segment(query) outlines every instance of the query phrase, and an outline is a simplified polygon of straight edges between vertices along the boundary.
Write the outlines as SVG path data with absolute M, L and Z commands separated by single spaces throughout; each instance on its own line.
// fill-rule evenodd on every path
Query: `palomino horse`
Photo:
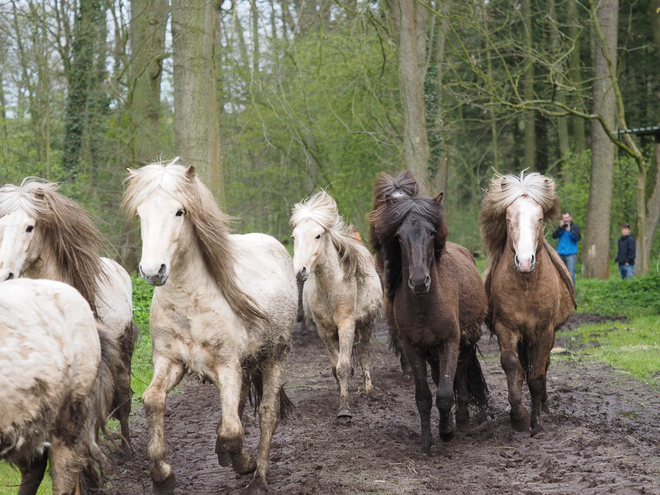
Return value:
M 440 414 L 439 434 L 443 442 L 453 439 L 452 410 L 455 392 L 457 397 L 456 422 L 460 428 L 469 425 L 469 402 L 483 408 L 487 406 L 488 392 L 476 353 L 476 344 L 481 336 L 481 328 L 487 305 L 483 284 L 469 250 L 446 241 L 447 233 L 440 195 L 435 198 L 401 196 L 385 203 L 370 214 L 370 224 L 381 244 L 381 256 L 387 261 L 386 284 L 392 295 L 392 308 L 388 315 L 401 340 L 403 349 L 412 367 L 415 383 L 415 395 L 421 421 L 421 450 L 426 453 L 430 452 L 432 441 L 430 418 L 432 399 L 427 380 L 427 362 L 430 366 L 432 378 L 437 387 L 436 404 Z
M 56 281 L 19 279 L 0 284 L 0 418 L 0 457 L 18 466 L 22 474 L 19 495 L 36 495 L 49 460 L 53 495 L 80 494 L 82 490 L 97 490 L 103 488 L 100 472 L 103 455 L 97 445 L 98 425 L 103 425 L 110 414 L 113 390 L 112 370 L 120 359 L 119 352 L 103 325 L 98 325 L 88 304 L 78 291 L 68 285 Z
M 544 430 L 541 418 L 541 409 L 547 412 L 546 376 L 556 331 L 566 322 L 575 306 L 575 291 L 569 272 L 555 251 L 543 238 L 544 222 L 552 221 L 559 214 L 559 199 L 555 192 L 554 181 L 535 172 L 525 176 L 522 172 L 520 177 L 510 175 L 494 177 L 484 198 L 480 218 L 480 223 L 488 260 L 485 278 L 488 300 L 487 327 L 497 335 L 501 353 L 501 365 L 507 376 L 508 396 L 511 407 L 510 415 L 512 426 L 516 431 L 529 431 L 530 420 L 522 401 L 522 382 L 526 377 L 532 400 L 531 427 L 533 436 Z
M 150 316 L 154 372 L 153 380 L 143 395 L 149 430 L 148 456 L 151 462 L 151 473 L 155 494 L 171 494 L 175 486 L 175 477 L 171 465 L 165 462 L 164 419 L 166 396 L 180 381 L 186 371 L 207 379 L 219 389 L 223 417 L 217 428 L 216 452 L 221 466 L 232 464 L 235 471 L 242 474 L 255 472 L 249 487 L 253 491 L 266 490 L 271 439 L 289 402 L 282 388 L 292 329 L 297 310 L 297 289 L 291 258 L 285 248 L 272 237 L 263 234 L 229 235 L 226 218 L 215 203 L 211 193 L 196 176 L 194 167 L 184 168 L 174 160 L 167 164 L 151 164 L 136 170 L 130 170 L 123 205 L 129 215 L 139 215 L 143 247 L 139 269 L 146 281 L 155 286 Z M 256 387 L 261 434 L 256 461 L 244 448 L 244 430 L 240 420 L 251 384 Z
M 414 197 L 418 195 L 419 187 L 411 172 L 404 170 L 394 178 L 384 173 L 379 175 L 374 186 L 373 211 L 394 199 L 400 197 Z M 393 321 L 393 316 L 391 315 L 394 292 L 387 287 L 387 261 L 384 254 L 381 241 L 372 226 L 370 232 L 371 244 L 375 254 L 376 267 L 384 289 L 384 310 L 388 323 Z M 395 326 L 390 325 L 390 347 L 400 359 L 401 368 L 406 378 L 410 379 L 412 375 L 412 369 L 403 351 Z
M 99 256 L 101 235 L 92 224 L 89 214 L 73 201 L 58 193 L 55 184 L 26 178 L 21 186 L 7 185 L 0 188 L 0 282 L 20 277 L 61 281 L 75 287 L 85 298 L 100 322 L 106 326 L 110 336 L 120 349 L 122 360 L 113 372 L 115 383 L 113 414 L 120 422 L 122 438 L 122 451 L 130 455 L 129 417 L 131 409 L 131 362 L 134 346 L 139 333 L 133 322 L 132 303 L 132 283 L 126 271 L 115 261 Z
M 306 200 L 294 206 L 290 222 L 293 228 L 294 248 L 294 270 L 299 278 L 305 280 L 303 302 L 306 314 L 310 315 L 330 355 L 333 373 L 340 388 L 340 406 L 336 417 L 352 417 L 348 397 L 348 378 L 352 376 L 351 355 L 355 344 L 358 359 L 364 374 L 365 393 L 369 394 L 373 389 L 370 373 L 369 346 L 376 318 L 380 312 L 382 301 L 382 290 L 372 257 L 368 250 L 354 240 L 338 212 L 336 202 L 327 192 L 322 190 Z

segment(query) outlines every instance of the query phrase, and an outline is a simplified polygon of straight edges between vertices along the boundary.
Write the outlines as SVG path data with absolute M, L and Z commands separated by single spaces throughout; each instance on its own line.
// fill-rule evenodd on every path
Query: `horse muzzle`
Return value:
M 531 273 L 534 271 L 536 264 L 536 258 L 534 254 L 530 257 L 522 260 L 515 254 L 515 264 L 516 268 L 520 273 L 527 274 Z
M 142 265 L 139 265 L 139 270 L 140 274 L 150 285 L 155 286 L 161 286 L 165 284 L 169 276 L 169 272 L 166 265 L 162 264 L 159 269 L 155 274 L 143 271 Z
M 306 267 L 304 267 L 299 271 L 298 271 L 296 275 L 297 279 L 298 282 L 302 283 L 306 281 L 309 275 L 309 272 L 308 272 Z
M 423 295 L 428 293 L 430 289 L 431 282 L 431 278 L 427 275 L 422 283 L 415 281 L 411 278 L 408 279 L 408 285 L 415 295 Z

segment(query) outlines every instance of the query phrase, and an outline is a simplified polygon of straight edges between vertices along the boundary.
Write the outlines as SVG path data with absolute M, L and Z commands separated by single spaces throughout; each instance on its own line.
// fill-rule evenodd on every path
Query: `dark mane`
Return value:
M 369 219 L 372 230 L 379 240 L 382 253 L 388 262 L 385 284 L 390 294 L 395 293 L 402 279 L 402 257 L 399 242 L 397 235 L 397 230 L 406 218 L 411 215 L 425 220 L 434 225 L 436 231 L 434 241 L 436 263 L 444 251 L 447 238 L 447 230 L 443 207 L 431 198 L 425 197 L 410 197 L 402 196 L 383 203 L 379 208 L 371 212 Z
M 419 185 L 410 171 L 405 170 L 393 177 L 384 173 L 379 174 L 374 185 L 373 206 L 372 211 L 376 211 L 382 206 L 398 197 L 414 197 L 418 195 L 419 189 Z M 375 255 L 375 264 L 382 273 L 384 264 L 383 253 L 381 253 L 382 243 L 372 224 L 370 227 L 370 242 Z

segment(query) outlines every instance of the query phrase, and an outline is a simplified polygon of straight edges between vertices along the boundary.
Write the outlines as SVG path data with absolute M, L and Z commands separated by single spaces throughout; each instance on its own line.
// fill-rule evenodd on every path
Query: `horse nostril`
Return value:
M 158 275 L 162 276 L 165 275 L 167 268 L 165 264 L 161 264 L 161 266 L 158 272 Z
M 520 261 L 518 256 L 516 253 L 514 260 L 515 260 L 515 264 L 518 265 L 520 264 Z
M 531 258 L 531 264 L 534 265 L 535 263 L 535 255 L 532 255 Z
M 7 277 L 6 280 L 11 280 L 15 278 L 15 276 L 13 272 L 10 272 Z
M 431 280 L 431 278 L 428 274 L 425 279 L 425 286 L 428 287 L 430 286 Z

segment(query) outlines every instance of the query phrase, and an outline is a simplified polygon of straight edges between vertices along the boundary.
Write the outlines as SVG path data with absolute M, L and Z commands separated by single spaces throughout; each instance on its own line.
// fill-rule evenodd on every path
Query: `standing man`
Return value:
M 634 274 L 634 266 L 636 255 L 636 250 L 635 241 L 631 233 L 630 225 L 628 223 L 624 223 L 621 228 L 622 235 L 618 242 L 618 251 L 616 259 L 622 279 L 633 278 Z
M 576 281 L 575 277 L 578 247 L 577 243 L 581 238 L 580 228 L 572 221 L 572 216 L 567 212 L 563 212 L 560 224 L 553 233 L 552 238 L 559 239 L 557 247 L 557 252 L 567 268 L 575 285 Z

